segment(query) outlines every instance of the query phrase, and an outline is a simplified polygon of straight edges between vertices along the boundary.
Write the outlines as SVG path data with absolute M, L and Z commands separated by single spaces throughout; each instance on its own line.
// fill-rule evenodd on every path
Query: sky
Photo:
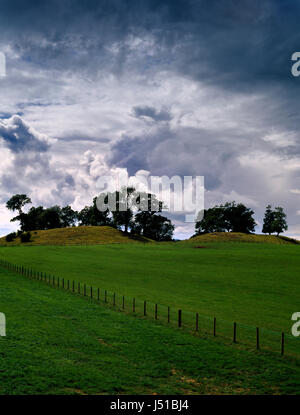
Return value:
M 0 0 L 0 51 L 6 56 L 6 76 L 0 78 L 0 236 L 16 229 L 16 223 L 11 223 L 12 214 L 7 211 L 5 203 L 14 193 L 26 193 L 35 205 L 49 206 L 70 204 L 74 209 L 82 209 L 98 194 L 97 181 L 103 175 L 127 174 L 133 176 L 142 172 L 156 176 L 205 176 L 205 208 L 228 201 L 242 202 L 255 211 L 256 231 L 260 233 L 266 204 L 281 205 L 287 211 L 289 228 L 285 234 L 300 239 L 300 138 L 299 134 L 300 120 L 299 103 L 300 79 L 291 74 L 291 55 L 300 49 L 300 1 L 277 0 L 90 0 L 86 2 L 77 0 Z M 169 214 L 176 226 L 175 238 L 190 237 L 195 229 L 193 223 L 185 223 L 182 214 Z

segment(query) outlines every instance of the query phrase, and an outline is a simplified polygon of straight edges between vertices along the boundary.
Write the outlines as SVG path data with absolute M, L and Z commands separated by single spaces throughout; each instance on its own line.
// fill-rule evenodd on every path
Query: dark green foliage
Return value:
M 78 218 L 78 212 L 74 211 L 71 207 L 71 206 L 68 205 L 60 209 L 60 221 L 61 227 L 70 227 L 75 226 Z
M 236 204 L 235 202 L 225 203 L 224 208 L 225 225 L 226 225 L 228 231 L 236 232 L 249 233 L 254 232 L 256 224 L 254 218 L 253 219 L 254 211 L 251 209 L 246 207 L 244 204 L 240 203 Z
M 20 214 L 20 215 L 13 219 L 13 221 L 17 220 L 20 221 L 21 230 L 23 231 L 36 230 L 43 229 L 42 220 L 42 215 L 44 212 L 44 208 L 41 206 L 37 207 L 31 207 L 27 214 L 23 213 Z
M 135 217 L 135 221 L 133 227 L 134 232 L 156 241 L 169 241 L 173 239 L 174 226 L 169 219 L 163 216 L 154 214 L 147 212 L 138 212 Z
M 14 232 L 9 234 L 8 234 L 5 239 L 6 239 L 7 242 L 12 242 L 17 236 L 18 235 Z
M 62 227 L 61 219 L 60 216 L 61 210 L 59 206 L 53 206 L 53 207 L 45 209 L 44 210 L 41 215 L 40 220 L 41 224 L 41 228 L 39 229 L 46 229 L 44 230 L 50 229 L 54 229 Z
M 124 226 L 125 233 L 128 233 L 128 230 L 132 223 L 134 214 L 133 213 L 133 204 L 136 196 L 134 188 L 130 187 L 124 187 L 119 191 L 115 192 L 116 198 L 116 210 L 112 212 L 113 220 L 113 224 L 119 229 Z
M 107 210 L 103 212 L 100 211 L 97 207 L 97 199 L 96 196 L 93 200 L 93 204 L 90 206 L 85 206 L 77 215 L 77 217 L 79 222 L 79 226 L 110 226 L 112 223 L 110 218 L 109 217 L 109 211 Z
M 254 232 L 256 224 L 253 217 L 254 211 L 241 203 L 236 204 L 235 202 L 228 202 L 223 205 L 217 206 L 204 211 L 204 218 L 196 222 L 196 234 L 216 232 L 222 232 L 226 231 L 248 233 Z
M 272 224 L 273 226 L 274 216 L 274 212 L 272 211 L 272 207 L 271 205 L 267 205 L 264 218 L 262 231 L 263 233 L 267 233 L 270 235 L 273 231 Z
M 216 206 L 214 207 L 204 211 L 204 216 L 202 220 L 196 222 L 196 234 L 216 232 L 225 232 L 226 228 L 226 224 L 224 214 L 224 210 L 222 206 Z
M 138 212 L 135 216 L 134 220 L 131 224 L 131 232 L 137 234 L 147 237 L 156 241 L 168 241 L 172 240 L 174 231 L 175 228 L 170 219 L 169 219 L 157 213 L 161 212 L 164 206 L 162 202 L 158 200 L 155 194 L 142 192 L 138 194 L 136 199 Z
M 22 209 L 26 204 L 31 203 L 31 200 L 27 195 L 23 194 L 16 194 L 9 199 L 6 204 L 7 209 L 12 210 L 10 211 L 15 211 L 17 210 L 21 215 Z
M 70 206 L 68 206 L 61 208 L 58 206 L 54 206 L 49 208 L 45 208 L 41 206 L 36 207 L 31 207 L 27 213 L 20 212 L 18 216 L 14 217 L 11 221 L 20 221 L 21 232 L 22 231 L 45 230 L 71 226 L 75 225 L 77 218 L 77 212 L 73 211 Z
M 31 238 L 31 233 L 29 232 L 23 232 L 20 236 L 21 242 L 24 243 L 30 242 Z
M 275 207 L 274 214 L 274 218 L 273 222 L 272 229 L 277 235 L 277 236 L 281 233 L 288 229 L 287 221 L 286 220 L 287 216 L 283 210 L 283 208 L 278 206 L 279 207 Z
M 268 205 L 266 208 L 262 232 L 270 234 L 275 233 L 278 235 L 288 229 L 287 220 L 287 216 L 282 207 L 277 206 L 274 210 L 272 210 L 272 206 Z

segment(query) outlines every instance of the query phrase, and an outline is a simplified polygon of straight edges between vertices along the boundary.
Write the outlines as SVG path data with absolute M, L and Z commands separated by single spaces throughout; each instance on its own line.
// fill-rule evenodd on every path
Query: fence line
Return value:
M 131 304 L 129 296 L 125 302 L 125 296 L 99 288 L 95 292 L 93 286 L 87 291 L 88 286 L 84 283 L 78 281 L 76 293 L 76 281 L 62 278 L 42 272 L 27 268 L 23 266 L 13 264 L 0 257 L 0 265 L 9 270 L 39 281 L 45 282 L 49 285 L 96 300 L 112 305 L 115 309 L 118 304 L 121 311 L 124 310 L 162 322 L 175 325 L 179 328 L 186 328 L 191 330 L 196 333 L 210 334 L 214 337 L 218 337 L 230 339 L 233 344 L 244 342 L 247 346 L 254 341 L 256 350 L 262 350 L 262 339 L 264 339 L 266 344 L 265 349 L 273 351 L 276 342 L 276 349 L 281 355 L 288 354 L 300 356 L 299 352 L 300 340 L 288 334 L 234 322 L 230 330 L 230 322 L 218 318 L 218 334 L 217 331 L 217 317 L 211 318 L 197 313 L 193 313 L 179 309 L 177 311 L 165 306 L 152 303 L 148 301 L 143 301 L 139 304 L 136 298 L 132 298 Z M 288 345 L 287 338 L 294 347 L 287 348 Z M 254 330 L 250 337 L 246 330 Z M 271 336 L 276 336 L 276 341 L 270 337 Z M 119 304 L 116 302 L 119 297 Z M 242 332 L 245 337 L 242 339 Z M 103 296 L 103 301 L 101 298 L 101 293 Z M 111 297 L 109 302 L 109 293 Z M 202 319 L 200 323 L 200 316 Z

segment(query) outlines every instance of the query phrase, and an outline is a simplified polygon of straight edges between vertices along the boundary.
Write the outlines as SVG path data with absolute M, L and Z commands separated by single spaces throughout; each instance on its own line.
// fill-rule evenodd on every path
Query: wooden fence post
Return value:
M 284 332 L 282 332 L 281 339 L 281 354 L 283 357 L 284 353 Z
M 100 299 L 100 290 L 98 287 L 97 292 L 97 298 L 99 302 Z
M 90 292 L 90 297 L 93 298 L 93 288 L 91 285 Z
M 75 288 L 75 282 L 73 279 L 72 288 L 74 294 Z
M 80 286 L 80 282 L 78 282 L 78 293 L 81 294 Z
M 116 295 L 114 292 L 113 297 L 113 306 L 117 305 L 116 304 Z
M 158 306 L 159 305 L 155 304 L 155 320 L 159 319 L 158 318 Z
M 125 298 L 123 295 L 122 300 L 122 308 L 125 309 Z
M 145 300 L 144 302 L 144 316 L 146 316 L 147 312 L 146 313 L 146 308 L 147 304 Z
M 84 284 L 84 296 L 86 296 L 86 284 Z
M 233 338 L 233 343 L 236 343 L 236 333 L 237 325 L 235 321 L 234 323 Z
M 199 329 L 199 315 L 200 314 L 196 313 L 196 326 L 195 330 L 198 331 Z
M 178 310 L 178 327 L 181 327 L 182 323 L 182 310 Z

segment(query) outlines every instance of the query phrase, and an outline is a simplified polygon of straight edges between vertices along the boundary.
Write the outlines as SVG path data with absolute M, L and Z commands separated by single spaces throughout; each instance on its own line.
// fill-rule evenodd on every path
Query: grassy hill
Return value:
M 281 244 L 300 244 L 300 241 L 290 238 L 284 236 L 280 236 L 259 234 L 249 234 L 233 232 L 213 232 L 215 233 L 210 233 L 196 236 L 181 242 L 188 243 L 216 242 L 245 242 L 258 243 Z
M 76 395 L 93 394 L 256 394 L 298 394 L 300 389 L 300 368 L 296 361 L 287 357 L 282 358 L 278 353 L 258 352 L 241 348 L 239 344 L 227 346 L 203 335 L 193 336 L 186 332 L 112 310 L 91 300 L 48 286 L 44 283 L 26 278 L 0 268 L 0 296 L 1 312 L 6 313 L 7 327 L 7 336 L 0 339 L 1 368 L 0 373 L 0 394 L 72 394 Z
M 118 243 L 153 242 L 145 237 L 135 237 L 133 238 L 123 232 L 108 226 L 81 226 L 83 227 L 78 227 L 44 230 L 32 231 L 31 233 L 32 237 L 30 242 L 22 245 L 31 245 L 35 246 L 40 245 L 90 245 L 105 244 Z M 12 246 L 21 245 L 20 237 L 17 238 L 11 242 L 6 242 L 5 236 L 0 239 L 0 246 Z

